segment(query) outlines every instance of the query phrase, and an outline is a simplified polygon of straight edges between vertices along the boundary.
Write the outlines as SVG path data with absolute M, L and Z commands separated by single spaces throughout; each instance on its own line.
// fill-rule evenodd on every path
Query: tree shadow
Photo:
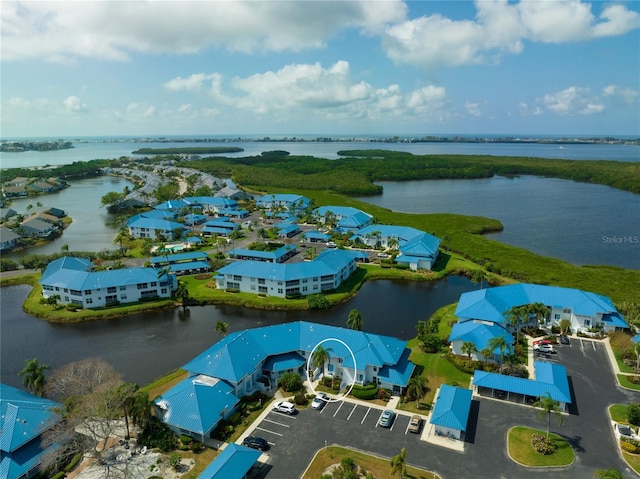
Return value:
M 555 433 L 557 434 L 567 441 L 574 450 L 577 453 L 581 453 L 586 452 L 584 448 L 581 444 L 582 437 L 580 436 L 576 436 L 570 437 L 563 434 Z

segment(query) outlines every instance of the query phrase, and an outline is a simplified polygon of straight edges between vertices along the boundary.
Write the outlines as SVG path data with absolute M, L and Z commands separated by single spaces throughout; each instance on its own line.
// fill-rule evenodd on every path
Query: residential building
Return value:
M 146 214 L 133 216 L 127 223 L 130 235 L 135 238 L 148 238 L 160 240 L 172 240 L 180 238 L 184 232 L 185 226 L 182 224 L 174 221 L 147 217 Z
M 471 320 L 478 320 L 499 324 L 506 328 L 505 322 L 507 313 L 512 307 L 536 303 L 540 303 L 548 307 L 549 313 L 545 321 L 545 326 L 559 326 L 560 320 L 567 319 L 571 324 L 571 329 L 575 332 L 587 330 L 594 327 L 601 328 L 604 332 L 626 330 L 629 326 L 609 298 L 590 292 L 569 288 L 532 284 L 521 283 L 511 285 L 489 288 L 468 292 L 461 295 L 455 314 L 458 318 L 459 323 Z M 531 322 L 535 324 L 537 318 L 531 318 Z
M 221 420 L 232 414 L 240 398 L 258 391 L 269 393 L 277 391 L 277 380 L 283 373 L 294 372 L 306 378 L 307 371 L 313 379 L 325 374 L 342 378 L 342 385 L 374 383 L 390 390 L 397 396 L 404 391 L 415 367 L 408 359 L 410 351 L 406 346 L 406 341 L 354 330 L 306 322 L 293 322 L 235 332 L 228 335 L 183 366 L 190 376 L 155 401 L 158 416 L 174 431 L 202 438 L 210 434 Z M 325 368 L 306 371 L 309 359 L 318 345 L 331 349 L 330 358 Z
M 444 436 L 455 439 L 462 440 L 467 429 L 467 425 L 472 401 L 472 391 L 468 389 L 442 384 L 435 399 L 435 405 L 429 420 L 434 426 L 434 433 L 438 436 Z
M 21 237 L 20 235 L 7 228 L 3 226 L 0 226 L 0 251 L 7 251 L 16 247 Z
M 57 226 L 50 223 L 44 221 L 35 217 L 23 221 L 20 226 L 23 236 L 30 237 L 43 238 L 47 238 L 54 234 L 58 230 Z
M 273 251 L 263 251 L 240 248 L 233 249 L 229 253 L 229 257 L 232 259 L 255 261 L 260 261 L 274 263 L 282 263 L 297 254 L 296 246 L 291 245 L 284 245 Z
M 12 217 L 17 215 L 16 211 L 9 207 L 10 208 L 0 208 L 0 220 L 4 220 L 5 221 L 11 218 Z
M 459 355 L 467 355 L 469 354 L 461 349 L 465 342 L 470 342 L 474 344 L 476 351 L 471 353 L 471 359 L 482 361 L 487 360 L 496 361 L 500 356 L 499 348 L 494 348 L 490 357 L 483 357 L 481 351 L 485 350 L 489 345 L 491 340 L 496 337 L 502 337 L 510 348 L 514 341 L 514 337 L 505 329 L 505 325 L 491 322 L 476 320 L 468 320 L 470 321 L 459 322 L 453 325 L 449 338 L 452 353 Z
M 360 229 L 364 228 L 373 224 L 373 216 L 356 208 L 339 206 L 322 206 L 313 211 L 313 217 L 322 224 L 326 224 L 343 232 L 354 232 Z
M 61 406 L 54 402 L 4 384 L 0 384 L 0 479 L 27 479 L 39 475 L 39 468 L 44 456 L 50 449 L 59 446 L 53 445 L 43 449 L 41 438 L 42 433 L 60 419 L 54 412 L 54 408 Z
M 267 210 L 276 210 L 281 209 L 290 213 L 296 213 L 301 212 L 310 205 L 309 199 L 303 196 L 295 194 L 268 194 L 259 198 L 256 202 L 257 208 L 263 208 Z
M 356 255 L 347 250 L 325 250 L 312 261 L 289 264 L 283 264 L 259 261 L 240 261 L 232 263 L 219 269 L 216 280 L 218 289 L 228 289 L 270 296 L 284 297 L 288 296 L 307 295 L 335 289 L 357 269 Z
M 93 263 L 87 259 L 71 257 L 63 257 L 49 263 L 39 282 L 42 286 L 43 297 L 48 298 L 55 295 L 60 297 L 58 301 L 62 304 L 75 304 L 84 308 L 93 308 L 150 300 L 157 298 L 170 298 L 177 287 L 177 280 L 174 275 L 164 274 L 159 274 L 156 269 L 139 267 L 93 272 Z

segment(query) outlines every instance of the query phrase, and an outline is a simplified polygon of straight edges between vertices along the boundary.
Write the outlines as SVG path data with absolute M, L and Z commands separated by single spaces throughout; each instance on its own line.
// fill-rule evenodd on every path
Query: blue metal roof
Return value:
M 209 226 L 205 226 L 201 229 L 203 233 L 212 233 L 222 235 L 227 235 L 232 231 L 229 229 Z
M 237 248 L 230 251 L 230 256 L 241 256 L 258 258 L 271 259 L 275 260 L 280 258 L 286 254 L 290 251 L 297 249 L 292 245 L 285 245 L 274 251 L 267 251 L 253 250 L 241 248 Z
M 208 205 L 213 206 L 217 208 L 235 208 L 238 204 L 236 200 L 231 199 L 223 197 L 205 196 L 196 196 L 192 197 L 187 197 L 183 199 L 191 206 L 204 205 Z
M 476 370 L 474 375 L 473 382 L 474 385 L 493 389 L 506 391 L 531 396 L 537 398 L 549 394 L 552 399 L 569 404 L 571 403 L 571 396 L 565 367 L 561 365 L 539 361 L 534 361 L 534 368 L 536 379 L 533 380 Z
M 198 477 L 198 479 L 243 479 L 247 473 L 259 458 L 262 452 L 240 445 L 230 443 Z
M 200 237 L 194 236 L 187 238 L 187 240 L 186 241 L 193 244 L 199 244 L 203 242 L 203 241 Z
M 220 219 L 214 220 L 210 220 L 204 223 L 205 228 L 206 227 L 219 227 L 234 230 L 238 228 L 238 225 L 234 223 L 223 218 Z
M 247 330 L 229 335 L 199 355 L 183 367 L 187 371 L 219 378 L 235 383 L 255 370 L 258 365 L 270 357 L 291 352 L 305 351 L 309 352 L 319 343 L 328 338 L 338 339 L 347 344 L 355 356 L 358 369 L 363 370 L 369 365 L 378 367 L 389 366 L 387 376 L 393 384 L 404 386 L 410 377 L 413 365 L 409 363 L 406 342 L 395 338 L 342 328 L 306 322 L 294 322 Z M 354 367 L 351 355 L 339 341 L 332 341 L 323 347 L 332 349 L 331 356 L 342 357 L 344 367 Z
M 181 230 L 184 228 L 184 224 L 173 221 L 163 219 L 155 218 L 139 217 L 133 220 L 129 220 L 128 225 L 131 228 L 147 228 L 155 230 L 159 230 L 163 231 L 170 232 L 177 229 Z
M 277 225 L 278 230 L 278 234 L 287 234 L 299 231 L 300 230 L 299 226 L 295 224 L 285 223 L 281 223 L 278 227 Z
M 302 207 L 306 207 L 309 203 L 309 199 L 303 196 L 295 194 L 267 194 L 258 199 L 256 203 L 259 205 L 268 205 L 274 203 L 279 203 L 290 204 L 299 203 Z
M 176 218 L 176 214 L 167 210 L 158 210 L 154 209 L 146 212 L 135 215 L 129 218 L 127 223 L 128 225 L 132 222 L 140 218 L 148 218 L 163 219 L 172 220 Z
M 472 391 L 469 389 L 464 389 L 444 384 L 440 388 L 439 394 L 436 399 L 436 403 L 430 419 L 431 424 L 466 432 L 466 428 L 472 400 Z
M 415 365 L 408 360 L 411 353 L 411 349 L 405 349 L 402 354 L 402 355 L 395 365 L 384 365 L 379 371 L 378 377 L 384 381 L 390 383 L 404 386 L 407 385 L 415 369 Z
M 173 264 L 169 267 L 170 271 L 175 273 L 184 271 L 188 270 L 199 269 L 209 269 L 210 267 L 209 262 L 198 261 L 192 261 L 192 262 Z
M 502 336 L 509 345 L 513 344 L 514 340 L 513 336 L 500 325 L 493 323 L 488 324 L 471 320 L 456 323 L 452 328 L 449 338 L 450 343 L 457 340 L 464 341 L 469 341 L 473 343 L 479 351 L 485 349 L 492 338 Z
M 208 259 L 207 253 L 203 252 L 186 252 L 188 253 L 183 253 L 163 255 L 154 257 L 150 259 L 150 264 L 158 264 L 170 262 L 176 262 L 192 260 L 204 260 Z
M 223 381 L 211 378 L 190 377 L 180 382 L 155 401 L 156 405 L 162 409 L 162 420 L 167 424 L 200 434 L 208 434 L 222 418 L 223 412 L 232 410 L 240 400 L 233 393 L 233 388 Z
M 330 235 L 318 232 L 319 231 L 309 231 L 305 233 L 304 232 L 303 237 L 309 239 L 315 239 L 324 240 L 328 241 L 331 237 Z
M 455 314 L 460 318 L 467 318 L 482 319 L 497 322 L 503 322 L 505 313 L 512 307 L 539 302 L 545 305 L 560 308 L 571 308 L 576 315 L 594 316 L 598 313 L 605 313 L 616 314 L 617 310 L 609 298 L 592 293 L 570 288 L 522 283 L 518 284 L 483 289 L 462 294 Z M 623 327 L 628 327 L 625 322 Z M 624 320 L 620 316 L 620 321 Z
M 245 209 L 225 208 L 223 208 L 218 210 L 218 215 L 240 216 L 247 215 L 249 214 L 249 211 Z
M 305 358 L 296 352 L 289 352 L 268 357 L 262 366 L 263 370 L 271 371 L 275 372 L 284 371 L 291 369 L 296 369 L 306 362 Z

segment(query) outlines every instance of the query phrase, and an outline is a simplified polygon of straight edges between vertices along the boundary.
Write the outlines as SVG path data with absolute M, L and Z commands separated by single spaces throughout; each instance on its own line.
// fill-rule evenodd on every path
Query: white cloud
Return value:
M 577 114 L 586 115 L 603 112 L 606 106 L 599 100 L 597 96 L 592 95 L 589 88 L 571 86 L 563 90 L 553 93 L 545 94 L 542 100 L 547 109 L 553 112 L 564 115 L 571 114 Z
M 87 105 L 80 100 L 77 96 L 68 96 L 63 102 L 65 110 L 70 113 L 80 112 L 87 111 Z
M 472 116 L 480 116 L 481 112 L 479 103 L 475 102 L 471 102 L 467 101 L 465 104 L 465 108 L 466 108 L 468 114 Z
M 383 36 L 383 46 L 388 56 L 394 61 L 429 69 L 441 66 L 454 66 L 498 61 L 506 53 L 519 53 L 523 50 L 525 41 L 556 43 L 583 41 L 600 37 L 621 35 L 640 27 L 640 14 L 621 5 L 606 6 L 597 19 L 591 11 L 591 4 L 578 1 L 523 1 L 513 4 L 503 0 L 480 0 L 475 3 L 477 11 L 475 19 L 453 20 L 438 14 L 411 19 L 388 27 Z
M 197 91 L 201 89 L 203 82 L 210 81 L 212 85 L 219 84 L 221 80 L 220 74 L 215 73 L 211 74 L 197 73 L 185 78 L 181 77 L 177 77 L 165 83 L 164 88 L 170 91 L 178 91 L 182 90 L 191 91 Z
M 42 58 L 52 61 L 63 62 L 81 58 L 96 58 L 108 60 L 127 60 L 132 52 L 192 54 L 209 47 L 223 47 L 235 52 L 299 50 L 323 47 L 327 39 L 345 29 L 354 28 L 366 34 L 374 34 L 383 30 L 384 25 L 405 19 L 406 5 L 398 0 L 379 2 L 373 7 L 369 1 L 356 1 L 332 2 L 319 1 L 307 2 L 203 1 L 171 2 L 3 2 L 1 21 L 3 60 Z
M 518 103 L 519 112 L 521 116 L 537 116 L 543 114 L 543 109 L 538 106 L 531 106 L 527 103 L 522 101 Z
M 356 81 L 351 78 L 349 62 L 339 61 L 325 68 L 320 63 L 308 64 L 289 64 L 276 71 L 269 71 L 242 78 L 237 77 L 232 79 L 228 87 L 224 89 L 221 81 L 215 82 L 215 87 L 210 90 L 210 97 L 216 104 L 259 115 L 273 115 L 279 120 L 308 117 L 310 115 L 325 119 L 346 118 L 363 118 L 378 119 L 383 117 L 426 116 L 432 115 L 441 116 L 446 100 L 446 90 L 442 87 L 428 85 L 405 94 L 396 83 L 379 89 L 364 81 Z M 197 78 L 221 78 L 217 73 L 201 74 Z M 178 77 L 166 83 L 174 85 L 181 84 L 182 78 Z
M 603 88 L 603 96 L 612 98 L 615 101 L 623 104 L 630 105 L 635 105 L 639 99 L 638 91 L 630 88 L 623 88 L 616 85 L 611 84 Z

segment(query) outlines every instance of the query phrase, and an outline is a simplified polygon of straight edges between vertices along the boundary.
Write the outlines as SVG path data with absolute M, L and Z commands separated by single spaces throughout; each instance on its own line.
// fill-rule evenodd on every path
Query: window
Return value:
M 156 287 L 157 286 L 157 282 L 151 282 L 150 286 L 152 287 Z
M 283 293 L 283 289 L 282 288 L 278 288 L 278 294 L 282 294 Z
M 64 292 L 67 293 L 69 292 L 68 288 L 64 288 Z
M 255 282 L 256 280 L 256 278 L 255 277 L 251 277 L 250 280 L 251 282 Z
M 126 286 L 120 286 L 119 289 L 121 291 L 126 291 Z
M 121 294 L 120 297 L 121 300 L 125 300 L 127 299 L 127 295 L 125 294 Z
M 161 290 L 161 294 L 165 294 L 167 293 L 167 289 L 166 288 L 162 288 Z
M 268 288 L 265 286 L 259 286 L 258 291 L 260 293 L 266 293 L 268 292 Z
M 231 281 L 227 282 L 227 288 L 234 289 L 240 289 L 240 283 L 236 282 L 232 282 Z
M 85 295 L 89 295 L 91 294 L 91 290 L 85 290 L 84 293 Z
M 60 291 L 60 288 L 59 287 L 55 287 L 55 291 Z
M 146 289 L 148 286 L 148 284 L 146 283 L 140 283 L 136 285 L 138 290 L 142 289 Z
M 115 293 L 116 291 L 116 287 L 108 287 L 107 290 L 108 293 Z
M 256 290 L 256 286 L 252 284 L 250 287 L 251 290 L 254 291 Z
M 92 302 L 92 298 L 87 298 L 86 300 L 86 304 L 92 304 L 93 300 Z
M 242 276 L 240 275 L 234 275 L 233 277 L 234 281 L 242 281 Z
M 556 320 L 560 320 L 561 316 L 561 315 L 556 313 L 555 315 L 554 313 L 554 319 Z
M 265 284 L 265 279 L 263 278 L 259 278 L 258 281 L 259 284 Z

